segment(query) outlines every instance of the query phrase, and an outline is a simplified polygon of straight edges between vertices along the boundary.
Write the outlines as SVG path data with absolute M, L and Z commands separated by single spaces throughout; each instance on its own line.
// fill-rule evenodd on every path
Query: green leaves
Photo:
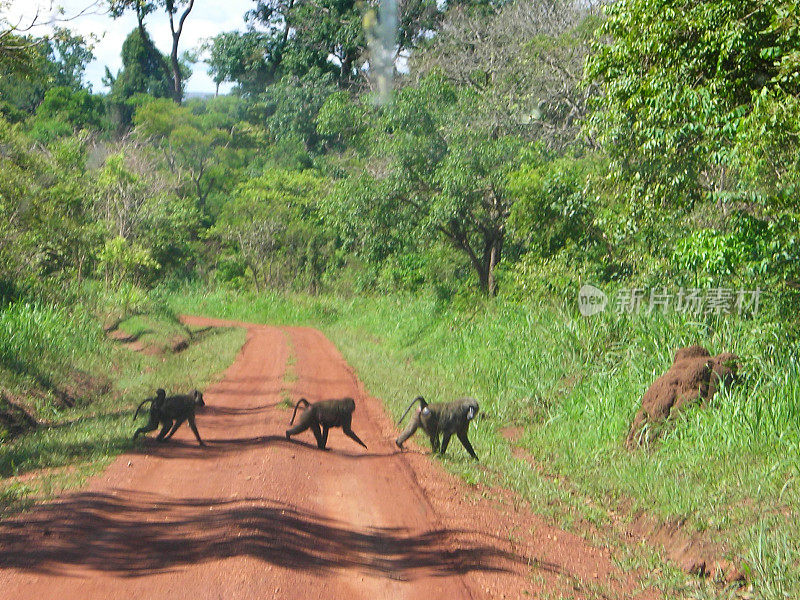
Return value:
M 226 203 L 212 232 L 222 240 L 224 244 L 239 254 L 245 263 L 256 289 L 285 286 L 292 282 L 305 281 L 312 289 L 316 288 L 324 266 L 319 257 L 325 244 L 325 234 L 320 226 L 318 204 L 323 188 L 323 180 L 310 171 L 300 172 L 272 169 L 259 176 L 248 180 L 236 188 L 231 199 Z M 232 260 L 228 255 L 222 262 L 228 265 Z
M 235 183 L 235 173 L 242 160 L 241 154 L 250 141 L 247 136 L 233 135 L 239 124 L 234 117 L 210 109 L 200 114 L 195 114 L 190 107 L 179 105 L 167 99 L 150 99 L 138 108 L 134 117 L 136 132 L 140 138 L 148 141 L 157 151 L 154 156 L 162 159 L 165 167 L 170 171 L 179 187 L 182 197 L 194 197 L 198 210 L 204 213 L 210 212 L 206 204 L 210 195 L 223 188 L 231 189 Z
M 586 76 L 601 87 L 603 95 L 595 99 L 586 130 L 602 144 L 614 160 L 617 174 L 628 188 L 629 198 L 655 206 L 688 207 L 717 193 L 735 191 L 737 182 L 728 172 L 739 167 L 732 150 L 741 131 L 747 128 L 752 99 L 779 74 L 776 61 L 792 44 L 771 25 L 776 16 L 776 3 L 747 0 L 705 1 L 665 0 L 655 3 L 642 0 L 625 0 L 606 6 L 607 19 L 601 29 L 594 50 L 587 63 Z
M 370 116 L 365 106 L 359 102 L 352 99 L 347 91 L 338 91 L 329 95 L 320 109 L 316 117 L 316 125 L 317 133 L 326 138 L 337 147 L 352 147 L 362 149 L 366 141 L 364 138 L 369 130 L 369 122 Z
M 135 242 L 131 242 L 123 237 L 119 236 L 107 241 L 97 256 L 99 273 L 105 277 L 108 283 L 118 285 L 131 280 L 136 283 L 143 273 L 159 269 L 160 265 L 153 259 L 150 251 Z
M 105 106 L 102 98 L 91 94 L 84 89 L 74 90 L 68 87 L 55 87 L 47 90 L 43 100 L 36 113 L 37 119 L 52 119 L 68 125 L 71 133 L 75 130 L 87 128 L 95 130 L 104 129 L 108 126 L 105 115 Z
M 234 82 L 239 84 L 240 91 L 245 94 L 256 94 L 262 92 L 268 84 L 272 83 L 277 73 L 281 58 L 282 46 L 282 36 L 279 32 L 265 33 L 257 31 L 238 32 L 238 31 L 220 33 L 206 42 L 203 49 L 208 52 L 207 62 L 213 79 L 217 85 L 223 82 Z
M 370 125 L 360 127 L 373 141 L 365 152 L 368 173 L 355 173 L 336 186 L 327 206 L 339 233 L 353 251 L 373 262 L 381 262 L 392 254 L 424 251 L 433 239 L 439 238 L 456 248 L 472 266 L 483 292 L 495 294 L 494 269 L 501 259 L 506 222 L 512 200 L 506 192 L 507 173 L 518 163 L 522 142 L 513 136 L 499 136 L 469 118 L 480 99 L 473 91 L 456 88 L 435 72 L 421 80 L 418 86 L 410 86 L 398 91 L 390 103 L 383 108 L 373 107 L 368 113 L 363 105 L 354 107 Z M 340 96 L 330 101 L 325 114 L 325 124 L 336 123 L 328 131 L 358 129 L 358 123 L 345 121 L 345 98 Z

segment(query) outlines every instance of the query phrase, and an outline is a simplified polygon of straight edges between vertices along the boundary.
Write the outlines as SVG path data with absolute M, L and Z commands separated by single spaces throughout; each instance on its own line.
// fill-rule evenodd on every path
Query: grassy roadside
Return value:
M 522 306 L 499 301 L 455 308 L 433 299 L 399 297 L 341 299 L 267 296 L 258 297 L 215 293 L 186 296 L 177 301 L 181 310 L 260 322 L 313 324 L 322 328 L 348 359 L 372 393 L 381 398 L 396 417 L 417 393 L 436 400 L 471 394 L 479 399 L 485 416 L 475 427 L 473 442 L 483 461 L 477 470 L 457 444 L 442 463 L 468 481 L 502 485 L 518 492 L 533 508 L 567 526 L 588 522 L 601 531 L 608 525 L 611 511 L 630 517 L 642 511 L 662 521 L 682 521 L 690 534 L 699 532 L 727 549 L 730 557 L 742 563 L 753 583 L 752 597 L 771 599 L 800 597 L 800 377 L 796 346 L 779 323 L 728 318 L 698 322 L 657 314 L 624 319 L 611 314 L 585 319 L 557 306 Z M 675 347 L 701 343 L 713 352 L 733 351 L 745 359 L 743 384 L 714 398 L 709 410 L 688 411 L 661 443 L 647 452 L 628 453 L 622 446 L 628 425 L 648 384 L 670 365 Z M 726 597 L 737 592 L 709 586 L 685 586 L 685 577 L 661 578 L 669 593 L 683 597 Z M 512 444 L 501 434 L 507 427 L 519 427 L 520 437 Z M 524 450 L 537 467 L 514 455 L 514 444 Z
M 0 513 L 15 510 L 83 483 L 86 478 L 102 470 L 114 457 L 132 446 L 131 435 L 135 427 L 131 420 L 132 409 L 158 387 L 178 391 L 204 387 L 232 363 L 244 340 L 244 330 L 220 329 L 198 332 L 187 329 L 170 313 L 158 310 L 144 313 L 122 322 L 121 326 L 146 323 L 148 342 L 158 352 L 146 353 L 134 352 L 106 337 L 98 319 L 80 307 L 69 310 L 44 306 L 13 305 L 0 312 L 0 386 L 2 395 L 37 421 L 38 426 L 17 436 L 8 430 L 0 432 Z M 180 351 L 172 350 L 177 333 L 192 341 Z

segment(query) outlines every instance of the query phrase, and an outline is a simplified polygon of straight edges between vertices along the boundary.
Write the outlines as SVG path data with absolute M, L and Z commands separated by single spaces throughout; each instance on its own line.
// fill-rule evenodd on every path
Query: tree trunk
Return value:
M 496 296 L 498 291 L 494 271 L 501 258 L 503 240 L 501 236 L 493 238 L 490 248 L 487 269 L 487 286 L 486 290 L 489 296 Z
M 471 248 L 466 248 L 464 243 L 461 244 L 467 253 L 479 278 L 479 286 L 482 293 L 491 296 L 496 296 L 498 291 L 494 270 L 501 260 L 503 240 L 503 236 L 502 232 L 487 232 L 484 232 L 484 246 L 483 251 L 479 257 Z
M 76 261 L 77 265 L 77 283 L 79 287 L 82 282 L 83 267 L 86 256 L 86 253 L 82 252 L 79 252 Z
M 172 47 L 170 55 L 173 79 L 173 100 L 180 105 L 183 97 L 182 88 L 182 75 L 180 69 L 180 64 L 178 58 L 178 52 L 179 42 L 183 29 L 184 22 L 193 8 L 194 0 L 190 0 L 185 10 L 179 20 L 177 30 L 174 24 L 174 16 L 172 12 L 169 13 L 169 19 L 172 36 Z
M 480 256 L 475 251 L 471 246 L 467 237 L 461 230 L 449 231 L 447 229 L 441 228 L 441 229 L 457 248 L 463 251 L 468 257 L 479 279 L 479 288 L 481 292 L 488 295 L 493 293 L 494 284 L 493 280 L 491 256 L 492 258 L 491 245 L 486 238 L 488 233 L 484 231 L 484 249 Z
M 341 63 L 340 72 L 340 79 L 341 83 L 347 82 L 351 79 L 352 66 L 354 61 L 354 57 L 351 53 L 346 53 Z
M 137 9 L 137 14 L 138 28 L 142 42 L 146 45 L 153 56 L 156 57 L 164 72 L 166 74 L 170 73 L 170 69 L 162 54 L 154 44 L 146 31 L 144 24 L 144 14 Z
M 254 288 L 257 293 L 260 292 L 260 287 L 259 282 L 258 271 L 253 264 L 248 264 L 249 267 L 252 273 Z
M 174 37 L 171 55 L 171 62 L 173 78 L 173 100 L 179 105 L 182 101 L 182 75 L 180 71 L 180 66 L 177 53 L 178 49 L 178 39 Z

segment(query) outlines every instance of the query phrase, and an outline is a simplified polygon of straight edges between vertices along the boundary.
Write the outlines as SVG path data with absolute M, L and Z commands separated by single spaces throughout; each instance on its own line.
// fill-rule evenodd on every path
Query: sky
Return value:
M 56 23 L 82 35 L 96 34 L 99 38 L 94 47 L 95 60 L 86 68 L 85 79 L 96 93 L 108 91 L 101 81 L 107 65 L 115 75 L 121 67 L 121 47 L 126 37 L 136 26 L 137 22 L 133 13 L 128 13 L 115 20 L 105 13 L 106 0 L 11 0 L 3 15 L 12 23 L 20 23 L 20 28 L 29 25 L 39 9 L 37 23 L 29 33 L 36 35 L 44 35 L 52 29 L 52 15 L 58 15 L 57 7 L 63 8 L 63 18 L 86 13 L 71 20 Z M 224 31 L 245 30 L 244 13 L 255 5 L 254 0 L 195 0 L 195 6 L 186 20 L 179 48 L 180 52 L 196 47 L 205 39 Z M 148 16 L 145 22 L 148 31 L 157 47 L 165 54 L 170 52 L 172 42 L 168 19 L 162 11 Z M 186 84 L 186 92 L 191 93 L 213 93 L 216 86 L 207 72 L 207 65 L 198 62 L 193 68 L 193 74 Z M 231 84 L 222 84 L 219 92 L 224 93 L 230 89 Z

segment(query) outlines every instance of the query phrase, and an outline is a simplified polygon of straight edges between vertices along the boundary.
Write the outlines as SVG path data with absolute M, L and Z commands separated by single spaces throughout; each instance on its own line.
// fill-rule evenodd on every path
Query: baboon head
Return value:
M 467 409 L 466 416 L 467 421 L 470 421 L 476 417 L 478 413 L 479 409 L 477 401 L 473 399 L 469 399 L 469 401 L 465 405 Z
M 205 406 L 204 398 L 202 392 L 198 391 L 200 390 L 195 389 L 194 391 L 193 389 L 193 395 L 195 402 L 196 406 Z

